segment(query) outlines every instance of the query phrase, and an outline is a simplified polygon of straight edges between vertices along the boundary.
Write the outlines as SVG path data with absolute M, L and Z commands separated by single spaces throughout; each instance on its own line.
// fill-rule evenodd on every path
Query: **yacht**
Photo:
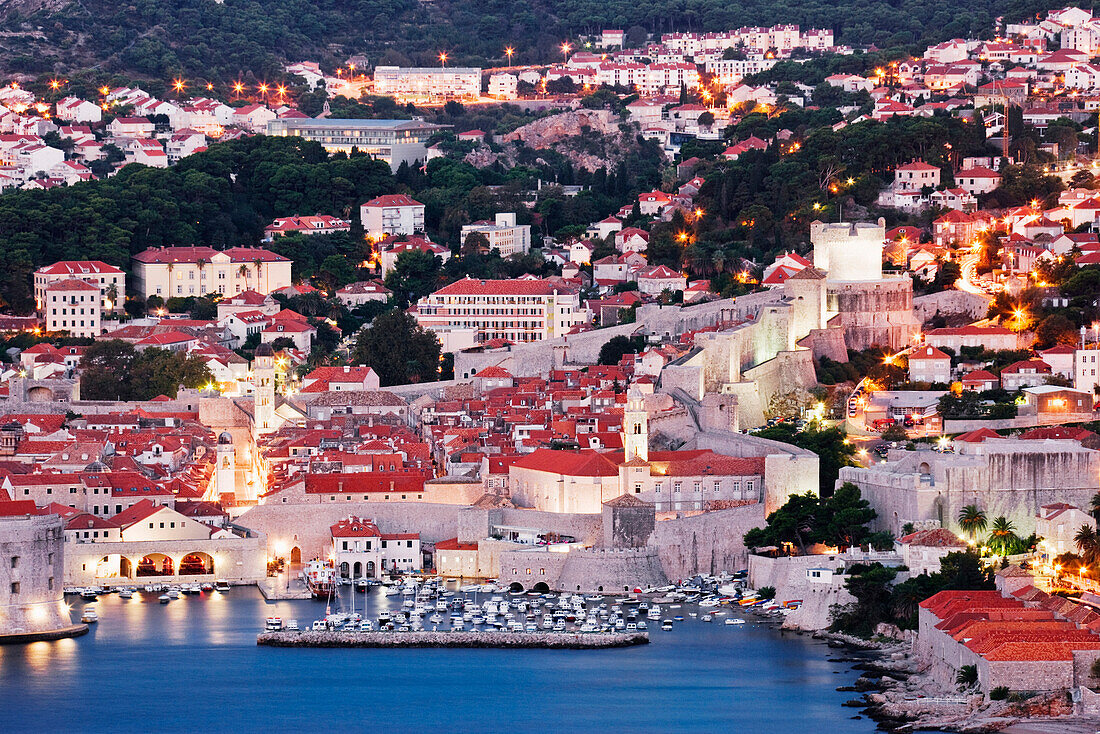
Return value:
M 274 616 L 276 617 L 267 617 L 265 624 L 265 629 L 268 631 L 281 631 L 283 628 L 283 622 L 280 617 Z
M 673 621 L 669 619 L 662 620 L 661 626 L 662 630 L 667 631 L 672 630 L 673 626 Z
M 131 599 L 133 596 L 133 591 L 129 589 L 122 589 L 119 593 L 119 599 Z
M 98 595 L 98 590 L 92 587 L 88 587 L 82 589 L 80 593 L 82 598 L 86 600 L 96 600 Z
M 745 624 L 745 620 L 740 618 L 728 618 L 724 621 L 726 625 L 740 625 Z
M 171 601 L 171 597 L 167 594 L 163 594 L 158 597 L 159 602 L 162 604 L 167 604 Z
M 96 610 L 91 607 L 85 607 L 81 616 L 81 622 L 88 624 L 95 623 L 98 621 L 98 616 Z
M 285 628 L 288 631 L 299 632 L 299 625 L 297 619 L 292 619 L 287 621 Z

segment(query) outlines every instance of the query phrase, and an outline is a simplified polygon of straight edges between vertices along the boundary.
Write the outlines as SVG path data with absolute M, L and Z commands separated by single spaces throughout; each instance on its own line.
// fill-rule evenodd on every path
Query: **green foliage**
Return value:
M 644 346 L 644 336 L 629 337 L 621 335 L 610 338 L 601 348 L 598 360 L 599 365 L 617 365 L 625 354 L 637 354 Z
M 1009 697 L 1010 690 L 1007 686 L 999 686 L 992 689 L 989 694 L 989 699 L 995 701 L 1005 700 Z
M 961 667 L 956 676 L 956 683 L 959 687 L 959 691 L 965 691 L 970 689 L 977 685 L 979 679 L 977 668 L 974 664 L 969 664 Z
M 362 201 L 392 189 L 393 180 L 385 163 L 365 156 L 329 159 L 320 145 L 295 138 L 257 136 L 217 144 L 166 169 L 127 166 L 112 178 L 44 191 L 12 191 L 0 198 L 0 266 L 7 274 L 0 286 L 0 296 L 18 311 L 31 308 L 30 274 L 36 267 L 63 259 L 95 259 L 128 265 L 131 255 L 153 246 L 202 244 L 217 247 L 257 243 L 264 227 L 276 216 L 307 212 L 328 212 L 342 214 Z
M 811 493 L 790 496 L 784 505 L 768 515 L 766 527 L 752 529 L 745 534 L 745 544 L 750 547 L 782 546 L 786 544 L 795 545 L 803 555 L 811 544 L 818 543 L 841 547 L 860 545 L 868 540 L 870 533 L 866 525 L 875 519 L 876 514 L 867 501 L 863 499 L 857 486 L 851 483 L 844 483 L 832 497 L 822 499 Z
M 161 395 L 175 397 L 179 386 L 197 388 L 211 382 L 213 377 L 206 365 L 200 357 L 153 348 L 138 352 L 132 344 L 119 340 L 100 340 L 87 347 L 82 358 L 81 397 L 90 400 L 121 400 L 146 401 Z
M 392 310 L 377 316 L 369 326 L 360 331 L 351 355 L 353 363 L 369 365 L 378 375 L 382 386 L 420 382 L 430 382 L 438 379 L 441 348 L 438 340 L 433 333 L 422 328 L 410 314 L 399 310 Z
M 780 423 L 773 427 L 764 429 L 753 433 L 760 437 L 796 445 L 814 452 L 819 456 L 819 471 L 820 493 L 824 497 L 832 494 L 841 467 L 853 465 L 854 447 L 846 441 L 846 435 L 838 428 L 821 429 L 811 426 L 799 432 L 791 423 Z
M 775 587 L 769 586 L 764 586 L 757 590 L 757 594 L 758 598 L 763 599 L 772 599 L 775 597 L 776 591 Z

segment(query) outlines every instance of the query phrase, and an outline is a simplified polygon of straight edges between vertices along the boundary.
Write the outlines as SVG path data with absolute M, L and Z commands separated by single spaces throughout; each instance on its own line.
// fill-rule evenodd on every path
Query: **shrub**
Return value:
M 775 587 L 769 586 L 765 586 L 757 590 L 758 596 L 763 599 L 771 599 L 775 597 L 776 591 Z
M 998 701 L 1007 699 L 1009 695 L 1009 688 L 1006 686 L 999 686 L 992 689 L 989 694 L 990 700 Z

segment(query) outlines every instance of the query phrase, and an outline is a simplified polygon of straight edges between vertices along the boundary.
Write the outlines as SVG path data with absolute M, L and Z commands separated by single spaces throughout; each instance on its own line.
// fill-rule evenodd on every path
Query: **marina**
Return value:
M 818 731 L 873 732 L 875 724 L 842 705 L 852 694 L 834 690 L 858 678 L 852 663 L 829 662 L 832 652 L 823 642 L 782 632 L 740 609 L 718 608 L 745 622 L 736 626 L 703 623 L 697 615 L 709 609 L 686 603 L 667 614 L 685 617 L 664 633 L 649 619 L 650 644 L 607 650 L 390 648 L 352 650 L 262 647 L 255 644 L 269 617 L 304 627 L 325 616 L 325 603 L 313 599 L 267 603 L 253 587 L 234 587 L 231 591 L 184 594 L 165 605 L 157 603 L 160 592 L 138 589 L 128 600 L 113 592 L 86 604 L 70 595 L 75 620 L 86 605 L 97 608 L 99 620 L 83 638 L 0 648 L 0 729 L 14 731 L 26 725 L 19 711 L 35 710 L 37 728 L 66 727 L 78 719 L 111 721 L 113 731 L 147 731 L 152 720 L 162 731 L 191 731 L 199 719 L 211 731 L 239 730 L 241 720 L 296 731 L 342 726 L 338 708 L 312 705 L 318 696 L 335 697 L 370 711 L 371 724 L 408 729 L 407 705 L 418 707 L 417 730 L 544 731 L 549 726 L 575 732 L 609 728 L 629 732 L 675 731 L 710 732 L 735 725 L 777 733 Z M 386 595 L 377 587 L 356 595 L 356 609 L 366 618 L 393 617 L 404 608 L 401 594 Z M 126 686 L 127 676 L 137 677 L 147 692 L 120 709 L 109 696 L 87 695 L 87 691 Z M 477 591 L 479 605 L 497 595 L 518 603 L 534 597 Z M 613 597 L 598 597 L 586 602 L 611 608 Z M 179 696 L 187 696 L 187 716 L 179 714 Z M 509 711 L 506 720 L 491 712 Z

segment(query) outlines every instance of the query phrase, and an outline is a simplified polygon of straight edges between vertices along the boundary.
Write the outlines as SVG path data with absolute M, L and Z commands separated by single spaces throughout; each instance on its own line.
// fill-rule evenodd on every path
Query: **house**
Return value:
M 870 92 L 874 87 L 874 83 L 872 79 L 866 78 L 852 74 L 835 74 L 825 78 L 825 83 L 831 86 L 841 88 L 846 92 L 853 93 L 861 91 Z
M 271 321 L 261 332 L 261 343 L 270 344 L 280 340 L 290 340 L 294 348 L 304 353 L 308 353 L 311 349 L 312 343 L 316 335 L 316 328 L 309 324 L 307 319 L 291 311 L 284 310 L 274 316 Z
M 980 392 L 994 389 L 999 385 L 999 380 L 997 376 L 985 370 L 975 370 L 965 375 L 961 381 L 964 390 L 968 390 Z
M 317 368 L 307 374 L 302 378 L 301 383 L 303 392 L 371 391 L 378 390 L 380 386 L 379 377 L 370 366 L 344 366 L 326 366 Z
M 1064 86 L 1067 88 L 1081 90 L 1093 90 L 1100 87 L 1100 66 L 1089 63 L 1074 66 L 1065 72 L 1064 81 Z
M 126 156 L 128 162 L 159 168 L 166 168 L 169 162 L 167 154 L 163 146 L 158 140 L 150 138 L 134 138 L 127 143 Z
M 1018 348 L 1018 339 L 1016 333 L 1006 328 L 998 326 L 978 326 L 969 325 L 961 327 L 945 327 L 928 330 L 925 334 L 925 342 L 932 346 L 940 348 L 949 348 L 958 355 L 962 347 L 981 347 L 992 351 L 1009 350 L 1014 350 Z
M 909 378 L 911 382 L 944 383 L 949 383 L 951 378 L 951 358 L 948 354 L 933 346 L 925 345 L 911 351 L 908 358 L 909 366 Z
M 101 313 L 102 297 L 98 286 L 90 282 L 73 278 L 66 280 L 57 280 L 47 283 L 44 288 L 44 305 L 42 309 L 47 332 L 68 332 L 71 337 L 95 337 L 101 334 Z
M 1040 359 L 1030 359 L 1016 362 L 1003 368 L 1000 373 L 1001 387 L 1006 390 L 1013 391 L 1026 387 L 1033 386 L 1045 385 L 1047 379 L 1052 373 L 1051 367 Z
M 1001 180 L 1001 174 L 986 167 L 978 166 L 958 171 L 955 175 L 956 185 L 974 196 L 987 194 L 999 187 Z
M 343 231 L 350 231 L 350 222 L 330 215 L 319 214 L 311 216 L 297 216 L 277 218 L 264 229 L 264 242 L 272 242 L 275 237 L 284 236 L 288 234 L 326 234 Z
M 489 79 L 488 95 L 496 99 L 502 99 L 509 100 L 518 98 L 518 87 L 519 77 L 513 74 L 503 73 L 491 75 Z
M 126 275 L 120 268 L 97 261 L 62 261 L 37 269 L 34 274 L 34 293 L 37 309 L 44 310 L 46 303 L 46 289 L 50 284 L 73 279 L 77 279 L 97 286 L 101 295 L 101 309 L 105 312 L 111 312 L 122 308 L 126 290 Z
M 423 564 L 419 533 L 383 534 L 373 520 L 350 516 L 331 526 L 333 564 L 341 578 L 375 578 L 395 573 L 421 571 Z
M 184 128 L 177 131 L 166 141 L 165 150 L 169 163 L 175 163 L 187 156 L 206 149 L 207 142 L 205 133 L 189 128 Z
M 940 186 L 940 171 L 939 167 L 927 164 L 922 161 L 915 161 L 895 168 L 894 188 L 898 190 L 920 190 L 926 187 L 934 189 Z
M 229 119 L 229 124 L 254 133 L 264 133 L 267 129 L 267 123 L 277 118 L 277 114 L 264 105 L 256 104 L 252 104 L 234 109 Z
M 636 227 L 629 227 L 615 233 L 615 245 L 617 250 L 622 253 L 633 252 L 641 253 L 647 249 L 649 240 L 649 233 Z
M 686 277 L 682 273 L 672 270 L 666 266 L 661 265 L 642 269 L 637 274 L 636 279 L 641 293 L 656 296 L 667 290 L 674 292 L 683 291 L 687 283 Z
M 951 188 L 933 192 L 929 198 L 931 205 L 933 206 L 967 212 L 971 212 L 977 209 L 977 200 L 974 195 L 961 188 Z
M 939 247 L 947 247 L 954 243 L 969 245 L 977 230 L 978 220 L 971 214 L 953 210 L 944 214 L 933 222 L 933 243 Z
M 1020 413 L 1031 415 L 1037 415 L 1042 423 L 1061 420 L 1071 415 L 1082 416 L 1092 415 L 1094 408 L 1094 394 L 1083 390 L 1046 384 L 1023 386 L 1021 390 L 1025 401 Z
M 1066 553 L 1078 553 L 1075 537 L 1080 529 L 1086 526 L 1096 530 L 1096 522 L 1092 515 L 1072 505 L 1060 502 L 1041 506 L 1036 516 L 1036 535 L 1041 538 L 1040 551 L 1050 558 Z
M 669 205 L 671 202 L 669 195 L 656 190 L 646 193 L 639 194 L 638 199 L 639 210 L 642 215 L 649 216 L 658 216 L 665 206 Z
M 373 301 L 384 303 L 388 302 L 392 294 L 390 290 L 386 288 L 378 281 L 358 281 L 345 286 L 336 291 L 336 299 L 342 302 L 350 309 L 354 309 L 367 303 Z
M 394 194 L 377 197 L 362 204 L 360 209 L 361 221 L 364 231 L 373 238 L 380 239 L 387 235 L 411 235 L 424 231 L 424 217 L 425 205 L 404 194 Z
M 936 528 L 918 531 L 904 536 L 895 541 L 895 548 L 902 557 L 903 564 L 908 567 L 911 575 L 926 574 L 930 575 L 939 572 L 943 557 L 951 553 L 967 550 L 968 544 L 946 528 Z
M 154 124 L 144 117 L 119 117 L 107 124 L 107 130 L 110 135 L 117 138 L 125 137 L 128 138 L 148 138 L 153 135 L 155 128 Z
M 526 254 L 531 248 L 531 225 L 518 225 L 518 215 L 514 213 L 496 213 L 494 221 L 480 221 L 461 226 L 460 241 L 464 243 L 469 235 L 475 233 L 482 235 L 486 238 L 489 252 L 497 250 L 501 257 L 505 258 L 519 254 Z
M 75 97 L 70 96 L 59 100 L 55 105 L 55 119 L 76 123 L 99 123 L 102 119 L 102 108 L 97 104 Z
M 289 286 L 291 282 L 291 259 L 261 248 L 245 247 L 232 247 L 219 251 L 209 247 L 176 247 L 152 247 L 134 256 L 135 291 L 145 299 L 154 294 L 166 299 L 173 296 L 199 296 L 209 293 L 217 293 L 223 296 L 235 295 L 247 290 L 253 290 L 265 294 Z

